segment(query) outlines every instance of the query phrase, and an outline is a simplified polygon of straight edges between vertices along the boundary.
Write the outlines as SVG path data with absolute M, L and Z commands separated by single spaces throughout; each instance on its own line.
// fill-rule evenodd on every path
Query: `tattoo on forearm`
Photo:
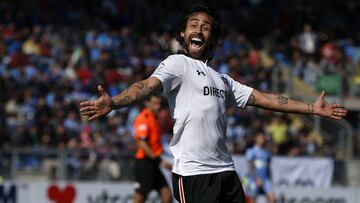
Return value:
M 283 105 L 288 103 L 288 98 L 281 95 L 279 95 L 275 98 L 277 98 L 278 102 L 279 105 Z
M 308 111 L 310 112 L 314 112 L 314 105 L 312 104 L 308 104 Z
M 124 106 L 127 106 L 134 103 L 139 101 L 143 99 L 147 96 L 152 92 L 154 91 L 154 87 L 146 85 L 144 82 L 140 81 L 141 82 L 137 82 L 125 90 L 119 95 L 118 96 L 113 98 L 112 100 L 113 104 L 112 103 L 112 108 L 120 108 Z
M 256 100 L 254 95 L 252 94 L 251 94 L 248 99 L 247 104 L 248 105 L 254 105 Z
M 145 87 L 144 83 L 140 81 L 140 82 L 135 83 L 133 86 L 139 89 L 143 89 Z

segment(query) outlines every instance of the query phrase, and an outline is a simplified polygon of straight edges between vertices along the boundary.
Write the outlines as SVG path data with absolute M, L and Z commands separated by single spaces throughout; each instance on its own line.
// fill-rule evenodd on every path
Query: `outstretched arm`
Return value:
M 129 87 L 118 95 L 111 98 L 107 92 L 99 85 L 98 90 L 100 94 L 99 98 L 93 101 L 87 101 L 80 103 L 80 111 L 83 116 L 89 116 L 89 121 L 107 114 L 113 109 L 117 109 L 131 105 L 142 100 L 156 91 L 161 90 L 161 81 L 154 77 L 149 77 L 148 79 L 136 82 Z
M 247 105 L 252 106 L 257 106 L 266 109 L 282 112 L 300 113 L 309 114 L 313 114 L 334 119 L 338 120 L 343 118 L 347 114 L 347 110 L 341 105 L 337 104 L 328 104 L 325 99 L 325 94 L 323 91 L 318 98 L 316 102 L 312 104 L 293 100 L 279 94 L 267 93 L 261 92 L 254 89 L 248 100 Z
M 161 84 L 160 80 L 154 77 L 149 77 L 148 79 L 141 81 L 136 82 L 133 84 L 128 88 L 118 95 L 113 97 L 112 100 L 112 107 L 113 109 L 117 109 L 131 105 L 140 101 L 147 97 L 153 93 L 160 90 L 161 88 Z

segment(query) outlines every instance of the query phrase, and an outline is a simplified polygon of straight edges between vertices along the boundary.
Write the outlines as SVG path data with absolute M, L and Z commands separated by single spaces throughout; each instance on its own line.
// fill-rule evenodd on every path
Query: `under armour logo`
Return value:
M 201 75 L 205 76 L 205 73 L 203 71 L 197 70 L 196 70 L 199 76 L 200 75 L 203 74 Z

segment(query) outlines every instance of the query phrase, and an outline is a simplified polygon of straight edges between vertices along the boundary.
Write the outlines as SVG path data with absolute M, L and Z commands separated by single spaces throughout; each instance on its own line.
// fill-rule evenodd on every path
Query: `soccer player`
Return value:
M 135 188 L 134 203 L 144 203 L 150 191 L 154 189 L 158 191 L 163 203 L 170 203 L 172 199 L 171 191 L 164 176 L 159 168 L 160 164 L 166 168 L 172 167 L 166 162 L 162 161 L 160 157 L 163 151 L 160 133 L 156 116 L 160 109 L 162 99 L 160 95 L 152 95 L 145 100 L 145 107 L 135 119 L 134 122 L 135 140 L 138 147 L 135 157 L 136 157 L 135 166 Z
M 261 130 L 255 134 L 255 145 L 251 148 L 246 151 L 246 158 L 249 167 L 249 171 L 247 177 L 247 184 L 244 186 L 246 194 L 252 198 L 252 202 L 256 202 L 256 197 L 261 194 L 265 194 L 267 198 L 270 203 L 275 203 L 275 196 L 272 190 L 270 178 L 270 170 L 271 154 L 265 147 L 266 140 L 265 135 Z
M 264 93 L 235 81 L 227 75 L 218 73 L 207 65 L 212 56 L 213 50 L 220 36 L 220 21 L 214 10 L 207 6 L 196 4 L 187 10 L 178 38 L 183 49 L 181 53 L 175 54 L 162 61 L 153 74 L 147 79 L 136 82 L 118 95 L 111 98 L 107 92 L 100 86 L 97 86 L 101 96 L 95 101 L 85 101 L 80 104 L 80 112 L 91 120 L 107 114 L 112 110 L 128 106 L 140 101 L 152 93 L 161 89 L 168 101 L 170 110 L 175 122 L 173 129 L 173 137 L 170 143 L 170 148 L 174 156 L 174 160 L 172 172 L 174 195 L 179 202 L 195 203 L 204 202 L 244 202 L 244 193 L 239 178 L 236 173 L 233 160 L 225 145 L 226 123 L 226 103 L 232 103 L 240 108 L 247 106 L 254 106 L 275 111 L 313 114 L 335 119 L 340 119 L 346 115 L 347 111 L 340 105 L 327 103 L 324 98 L 324 92 L 320 95 L 315 103 L 311 104 L 293 100 L 278 94 Z

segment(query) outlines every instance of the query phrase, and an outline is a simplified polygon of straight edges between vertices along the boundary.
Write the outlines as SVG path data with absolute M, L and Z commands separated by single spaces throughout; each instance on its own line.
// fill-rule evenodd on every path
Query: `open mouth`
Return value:
M 201 38 L 193 37 L 192 39 L 191 37 L 190 45 L 191 43 L 191 48 L 197 50 L 201 49 L 204 43 L 204 42 Z

